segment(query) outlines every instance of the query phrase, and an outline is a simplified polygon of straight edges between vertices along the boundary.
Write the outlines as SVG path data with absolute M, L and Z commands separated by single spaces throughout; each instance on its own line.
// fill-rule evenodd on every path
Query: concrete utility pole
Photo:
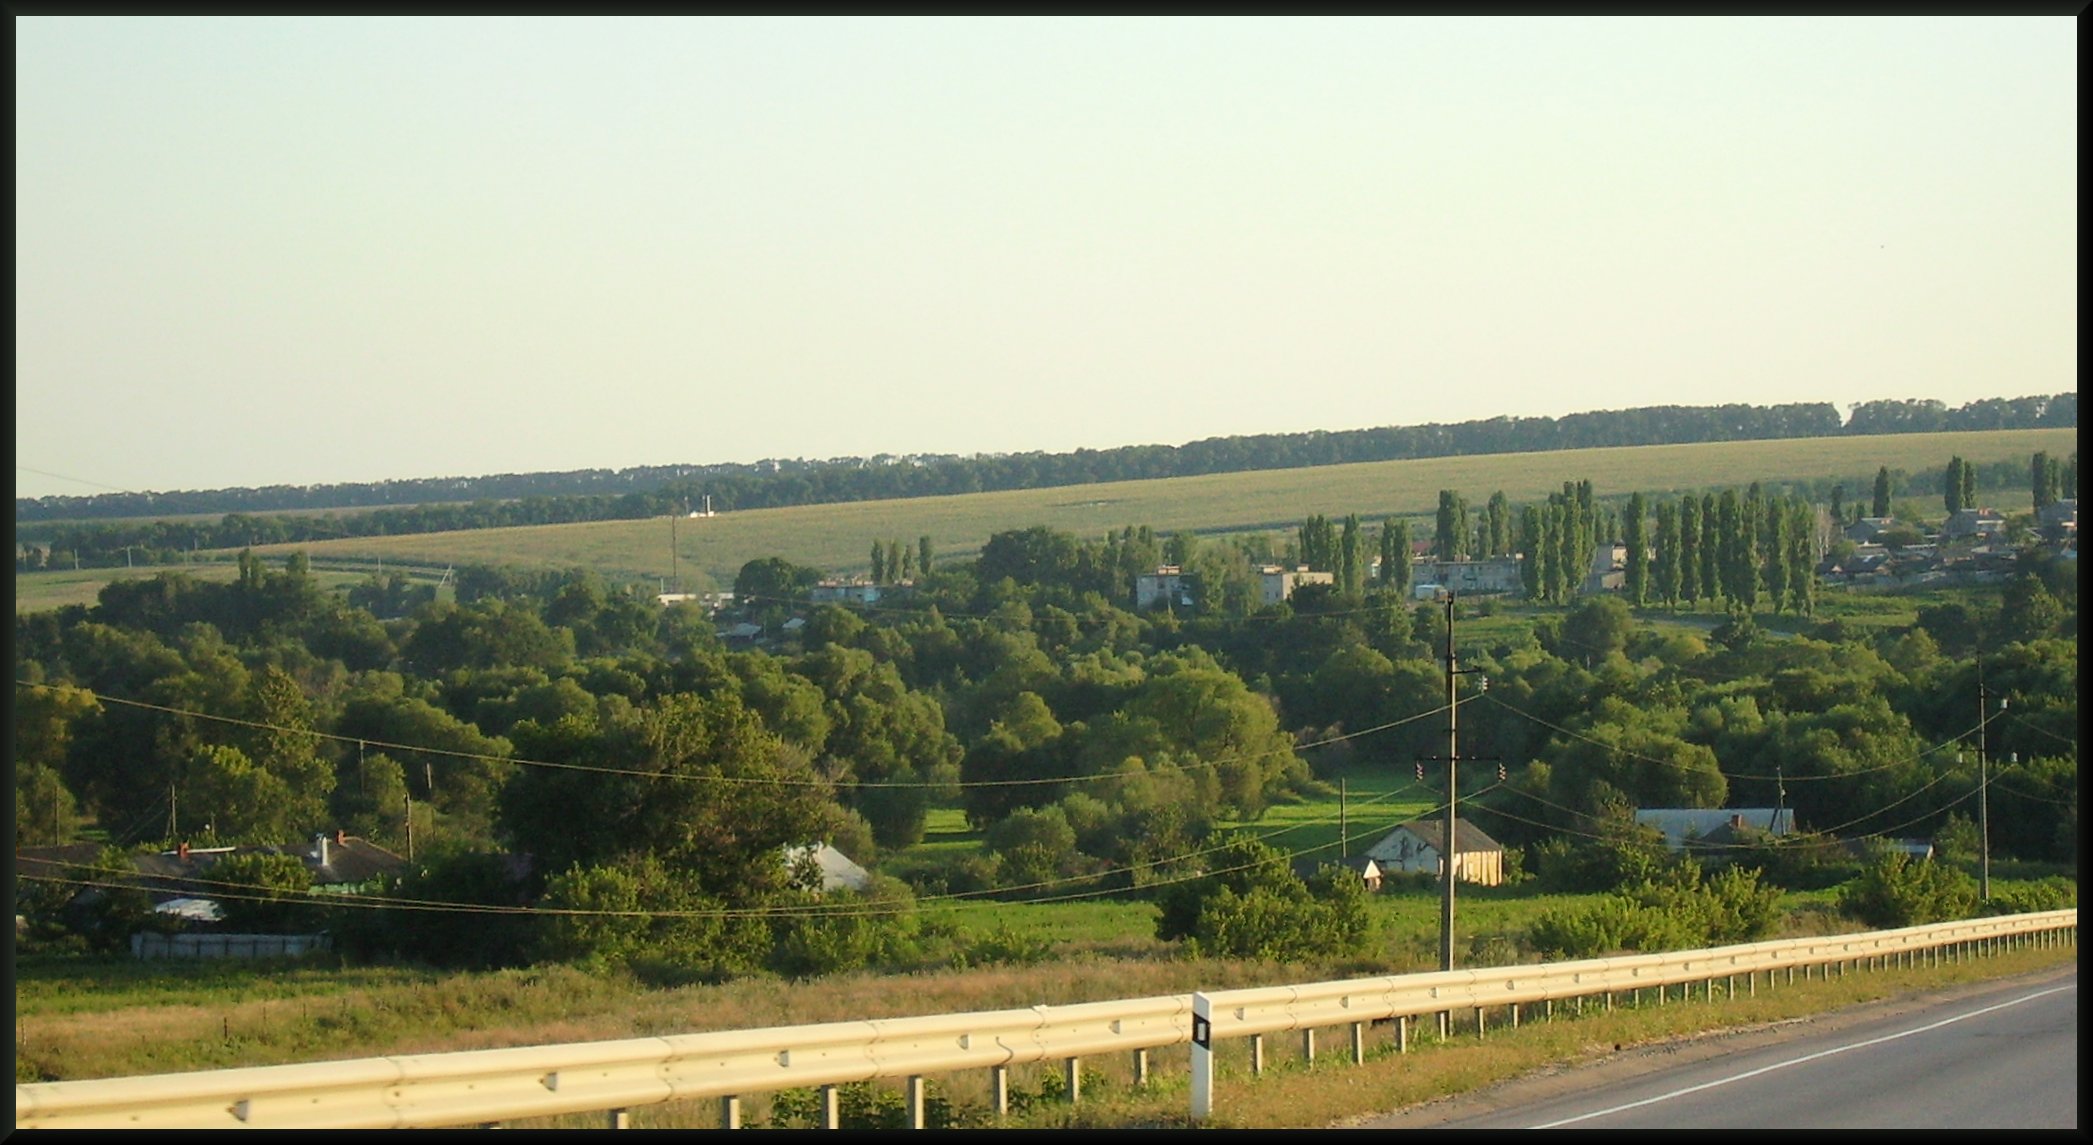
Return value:
M 1454 929 L 1457 844 L 1457 708 L 1456 681 L 1459 674 L 1455 641 L 1455 596 L 1448 591 L 1446 601 L 1446 632 L 1445 641 L 1447 722 L 1446 798 L 1441 845 L 1442 859 L 1441 948 L 1440 969 L 1447 972 L 1454 968 Z
M 1980 769 L 1980 899 L 1988 903 L 1990 897 L 1989 858 L 1990 846 L 1988 804 L 1988 757 L 1987 752 L 1988 724 L 1992 715 L 1987 690 L 1983 682 L 1980 662 L 1978 672 L 1980 711 L 1977 752 Z M 1999 711 L 2006 711 L 2009 700 L 2002 697 L 1998 706 Z

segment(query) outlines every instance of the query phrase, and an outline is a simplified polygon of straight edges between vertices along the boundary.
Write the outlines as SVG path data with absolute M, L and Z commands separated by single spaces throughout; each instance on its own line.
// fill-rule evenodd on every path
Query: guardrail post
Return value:
M 820 1087 L 820 1097 L 822 1109 L 822 1127 L 826 1129 L 840 1129 L 840 1108 L 838 1087 L 832 1083 Z
M 1190 1068 L 1191 1077 L 1190 1116 L 1195 1123 L 1206 1120 L 1211 1115 L 1213 1094 L 1213 1076 L 1211 1019 L 1212 1011 L 1211 1000 L 1203 993 L 1193 993 L 1193 1020 Z
M 629 1111 L 625 1109 L 613 1109 L 608 1112 L 608 1120 L 607 1129 L 630 1129 Z
M 924 1078 L 920 1075 L 911 1075 L 906 1078 L 905 1087 L 905 1101 L 910 1129 L 925 1129 Z
M 1264 1070 L 1264 1039 L 1262 1034 L 1253 1034 L 1250 1038 L 1251 1069 L 1253 1076 L 1261 1076 Z
M 741 1129 L 741 1104 L 739 1096 L 729 1095 L 719 1098 L 720 1127 L 724 1129 Z
M 1008 1067 L 1003 1065 L 992 1066 L 990 1073 L 991 1102 L 995 1115 L 999 1119 L 1007 1117 L 1009 1112 L 1009 1100 Z
M 1517 1003 L 1513 1003 L 1508 1006 L 1509 1024 L 1514 1031 L 1519 1027 L 1519 1007 Z
M 1147 1049 L 1138 1049 L 1133 1052 L 1134 1085 L 1138 1087 L 1147 1085 L 1149 1078 L 1149 1058 Z
M 1070 1104 L 1076 1104 L 1080 1097 L 1080 1058 L 1070 1057 L 1064 1062 L 1064 1074 L 1067 1093 Z
M 1711 977 L 1706 981 L 1705 988 L 1705 996 L 1704 1001 L 1712 1005 L 1715 1000 L 1715 996 L 1713 990 L 1715 980 Z
M 1397 1027 L 1396 1031 L 1397 1049 L 1398 1054 L 1406 1054 L 1409 1050 L 1409 1015 L 1398 1015 L 1396 1019 Z
M 1351 1024 L 1351 1038 L 1352 1060 L 1355 1065 L 1360 1065 L 1364 1063 L 1365 1055 L 1365 1024 L 1356 1022 Z
M 1312 1063 L 1315 1057 L 1315 1029 L 1305 1027 L 1302 1031 L 1302 1049 L 1304 1061 Z
M 1482 1039 L 1485 1034 L 1486 1019 L 1485 1008 L 1481 1006 L 1474 1007 L 1478 1039 Z

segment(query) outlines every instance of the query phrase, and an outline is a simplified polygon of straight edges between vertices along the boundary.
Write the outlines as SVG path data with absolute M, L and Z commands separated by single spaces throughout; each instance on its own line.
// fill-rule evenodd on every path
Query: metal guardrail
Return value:
M 1146 1051 L 1189 1043 L 1193 1057 L 1193 1116 L 1202 1119 L 1211 1112 L 1213 1043 L 1279 1032 L 1350 1026 L 1356 1060 L 1368 1023 L 1469 1010 L 1599 996 L 1704 983 L 1712 1000 L 1715 981 L 1758 974 L 1850 963 L 1868 964 L 2034 941 L 2076 942 L 2074 909 L 1855 934 L 1793 939 L 1660 954 L 1381 977 L 1020 1009 L 438 1054 L 408 1055 L 176 1074 L 17 1085 L 16 1128 L 401 1128 L 491 1124 L 521 1118 L 606 1111 L 617 1127 L 631 1108 L 671 1101 L 719 1099 L 723 1124 L 737 1126 L 741 1095 L 885 1079 L 908 1079 L 913 1123 L 921 1125 L 921 1080 L 925 1075 L 989 1068 L 1000 1108 L 1009 1066 L 1055 1060 L 1067 1062 L 1072 1083 L 1082 1056 Z

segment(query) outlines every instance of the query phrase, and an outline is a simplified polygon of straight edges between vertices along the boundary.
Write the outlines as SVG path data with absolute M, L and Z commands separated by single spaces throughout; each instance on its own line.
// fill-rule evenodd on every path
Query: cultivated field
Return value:
M 1477 507 L 1499 489 L 1516 505 L 1540 500 L 1567 480 L 1590 480 L 1601 499 L 1631 494 L 1670 495 L 1685 491 L 1832 478 L 1846 481 L 1849 499 L 1866 501 L 1876 469 L 1933 470 L 1958 455 L 1978 466 L 2047 451 L 2058 457 L 2076 450 L 2075 428 L 1650 446 L 1383 462 L 929 498 L 756 510 L 700 519 L 601 522 L 263 546 L 264 555 L 279 556 L 300 549 L 339 568 L 350 562 L 422 565 L 501 564 L 594 569 L 613 581 L 661 582 L 675 575 L 690 592 L 727 588 L 747 560 L 773 555 L 840 575 L 866 570 L 871 542 L 931 537 L 940 559 L 970 558 L 993 532 L 1042 525 L 1092 538 L 1127 525 L 1148 525 L 1162 534 L 1290 533 L 1310 514 L 1338 518 L 1354 512 L 1370 524 L 1392 516 L 1430 518 L 1440 489 L 1458 489 Z M 43 578 L 65 574 L 37 573 L 17 577 L 17 611 L 50 607 Z M 2024 489 L 1985 499 L 2009 510 L 2026 509 Z M 147 575 L 148 570 L 110 571 L 102 576 Z M 1923 506 L 1938 516 L 1938 499 L 1928 495 Z

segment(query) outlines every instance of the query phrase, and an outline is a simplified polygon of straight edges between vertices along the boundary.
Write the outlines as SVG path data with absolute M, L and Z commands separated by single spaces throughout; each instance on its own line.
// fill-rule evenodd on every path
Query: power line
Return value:
M 542 760 L 405 744 L 361 736 L 353 736 L 224 716 L 106 695 L 85 689 L 77 689 L 101 701 L 169 714 L 274 732 L 303 735 L 329 742 L 452 757 L 473 762 L 485 762 L 652 779 L 673 779 L 755 786 L 836 788 L 841 789 L 974 789 L 1107 781 L 1125 778 L 1117 772 L 1004 780 L 950 781 L 869 781 L 709 775 L 646 770 Z M 1237 754 L 1197 763 L 1175 765 L 1179 772 L 1197 772 L 1335 744 L 1375 735 L 1444 712 L 1441 707 L 1357 731 L 1266 751 Z M 18 687 L 53 689 L 62 686 L 17 680 Z

